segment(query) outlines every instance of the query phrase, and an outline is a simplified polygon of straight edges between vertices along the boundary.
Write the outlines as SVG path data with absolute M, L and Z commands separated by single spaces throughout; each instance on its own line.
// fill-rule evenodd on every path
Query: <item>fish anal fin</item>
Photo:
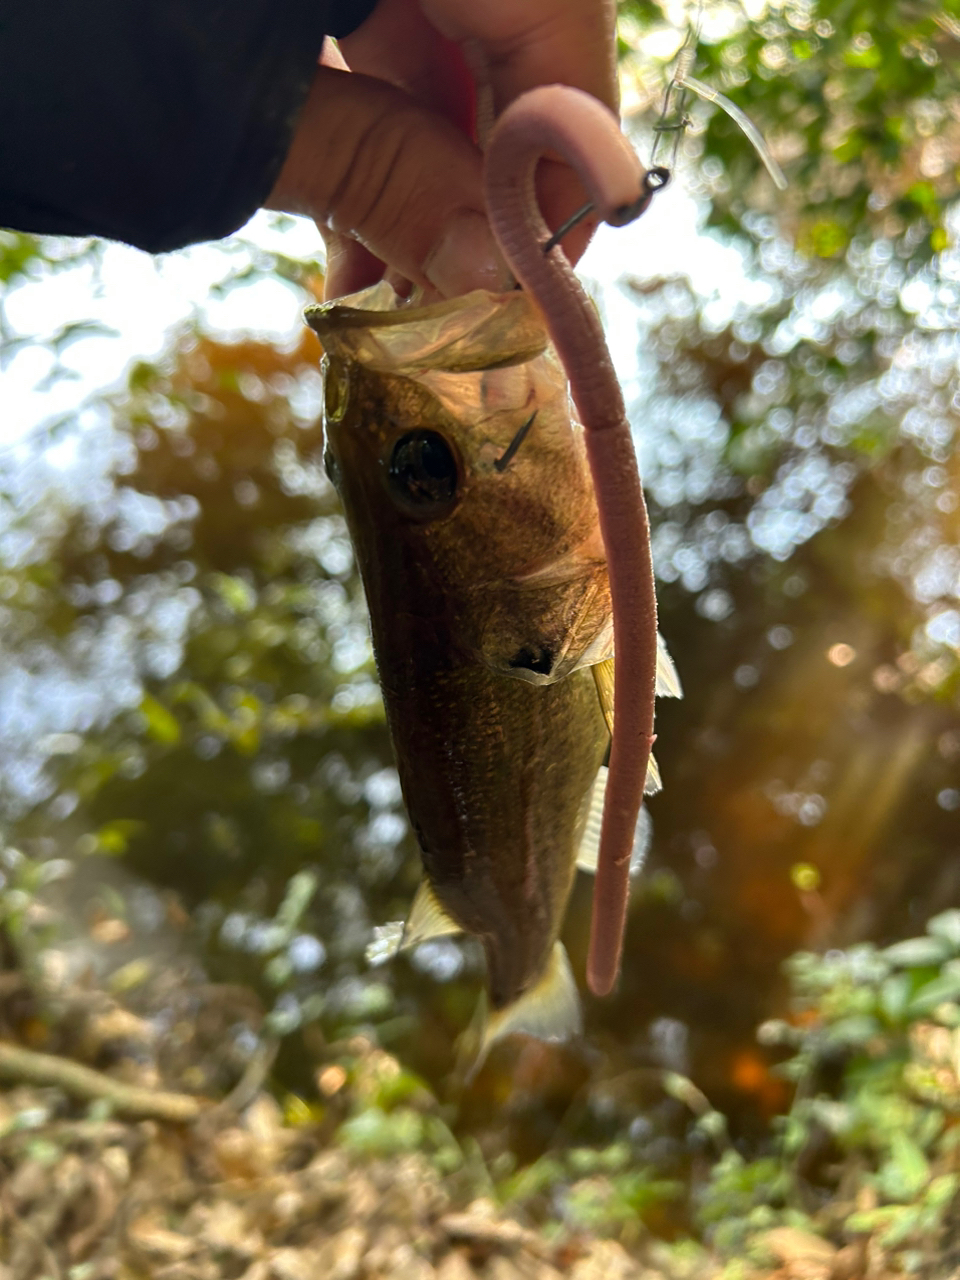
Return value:
M 459 933 L 463 930 L 445 911 L 428 881 L 424 878 L 418 888 L 397 950 L 408 950 L 430 939 Z

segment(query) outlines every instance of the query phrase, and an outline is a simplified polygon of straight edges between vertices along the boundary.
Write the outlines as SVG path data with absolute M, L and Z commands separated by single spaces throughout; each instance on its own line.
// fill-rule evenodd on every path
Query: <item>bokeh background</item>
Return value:
M 456 1040 L 472 1019 L 483 977 L 477 948 L 445 938 L 379 969 L 363 959 L 375 925 L 404 917 L 418 881 L 418 857 L 401 804 L 373 668 L 363 598 L 337 500 L 322 471 L 320 349 L 299 314 L 322 290 L 321 241 L 311 224 L 263 214 L 230 240 L 152 259 L 128 247 L 0 232 L 0 861 L 8 948 L 55 992 L 83 982 L 122 995 L 169 1031 L 171 1064 L 188 994 L 218 983 L 236 999 L 216 1035 L 231 1047 L 196 1087 L 228 1089 L 264 1033 L 281 1040 L 273 1087 L 306 1098 L 322 1047 L 362 1031 L 431 1085 L 458 1135 L 476 1139 L 491 1167 L 507 1170 L 566 1144 L 621 1140 L 659 1176 L 686 1176 L 710 1143 L 663 1084 L 665 1070 L 690 1079 L 727 1118 L 741 1150 L 760 1150 L 791 1093 L 754 1029 L 787 1010 L 783 960 L 802 947 L 843 956 L 853 943 L 904 938 L 960 899 L 960 518 L 957 197 L 960 156 L 960 10 L 957 6 L 824 0 L 695 6 L 625 0 L 620 9 L 625 114 L 642 156 L 656 141 L 675 178 L 636 227 L 600 233 L 584 264 L 624 381 L 652 514 L 662 627 L 686 688 L 684 701 L 660 705 L 657 749 L 665 790 L 651 804 L 653 847 L 632 894 L 622 983 L 610 1001 L 587 1000 L 585 1041 L 562 1048 L 516 1039 L 501 1045 L 469 1088 L 456 1075 Z M 696 51 L 692 74 L 748 112 L 790 180 L 779 193 L 740 127 L 714 103 L 667 88 L 684 41 Z M 591 886 L 577 883 L 565 934 L 576 973 L 583 974 Z M 55 1019 L 31 1012 L 15 1032 L 38 1047 L 56 1048 Z

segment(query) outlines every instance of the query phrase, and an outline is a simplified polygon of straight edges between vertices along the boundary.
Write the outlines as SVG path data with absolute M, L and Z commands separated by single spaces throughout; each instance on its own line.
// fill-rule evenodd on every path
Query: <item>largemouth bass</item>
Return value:
M 385 284 L 306 312 L 324 350 L 326 464 L 341 496 L 368 601 L 375 655 L 406 807 L 420 846 L 425 876 L 403 935 L 404 946 L 461 930 L 479 938 L 486 954 L 490 1011 L 482 1053 L 496 1037 L 518 1029 L 545 1038 L 563 1038 L 580 1028 L 580 1000 L 559 935 L 577 865 L 594 861 L 612 711 L 612 629 L 610 592 L 594 493 L 581 430 L 572 420 L 564 373 L 550 347 L 541 317 L 526 295 L 476 293 L 428 307 L 407 308 Z M 659 691 L 680 693 L 664 651 Z

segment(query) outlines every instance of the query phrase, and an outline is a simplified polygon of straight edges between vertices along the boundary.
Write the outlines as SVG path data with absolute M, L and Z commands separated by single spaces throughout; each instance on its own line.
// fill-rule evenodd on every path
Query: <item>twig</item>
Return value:
M 42 1132 L 44 1138 L 63 1148 L 96 1146 L 103 1147 L 123 1142 L 129 1138 L 132 1132 L 128 1124 L 118 1121 L 70 1120 L 43 1123 Z M 0 1150 L 19 1147 L 36 1141 L 39 1129 L 32 1127 L 11 1127 L 0 1133 Z
M 217 1112 L 241 1113 L 259 1093 L 276 1060 L 280 1044 L 278 1039 L 271 1037 L 264 1037 L 257 1046 L 238 1082 L 230 1092 L 216 1107 Z
M 108 1101 L 118 1113 L 137 1118 L 148 1118 L 175 1123 L 188 1123 L 198 1118 L 204 1108 L 204 1102 L 197 1097 L 125 1084 L 97 1071 L 70 1060 L 29 1050 L 0 1040 L 0 1076 L 37 1085 L 55 1086 L 80 1099 Z

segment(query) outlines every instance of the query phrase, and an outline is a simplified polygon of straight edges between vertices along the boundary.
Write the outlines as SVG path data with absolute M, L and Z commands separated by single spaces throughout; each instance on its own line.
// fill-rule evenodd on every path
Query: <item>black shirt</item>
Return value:
M 244 223 L 268 195 L 279 172 L 314 73 L 325 35 L 341 36 L 356 28 L 374 7 L 375 0 L 89 0 L 0 0 L 0 226 L 41 233 L 106 236 L 156 253 L 228 234 Z

